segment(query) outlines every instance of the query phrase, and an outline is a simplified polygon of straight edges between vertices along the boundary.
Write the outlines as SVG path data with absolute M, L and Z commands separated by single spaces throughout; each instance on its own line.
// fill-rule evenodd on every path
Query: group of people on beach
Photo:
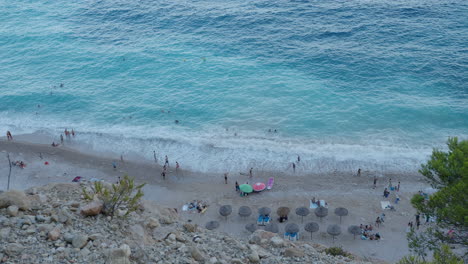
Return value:
M 167 155 L 165 155 L 165 162 L 162 169 L 161 175 L 163 179 L 164 180 L 165 180 L 168 168 L 169 168 L 169 160 Z M 180 165 L 177 160 L 175 163 L 175 170 L 177 174 L 180 168 Z M 156 153 L 157 152 L 153 151 L 155 162 L 157 163 Z
M 73 128 L 70 132 L 67 128 L 65 128 L 64 133 L 66 138 L 69 139 L 71 138 L 69 137 L 75 137 L 75 132 Z M 53 146 L 51 147 L 56 147 L 60 146 L 60 144 L 64 145 L 64 139 L 63 134 L 60 134 L 60 143 L 55 143 L 55 141 L 53 141 L 51 145 Z

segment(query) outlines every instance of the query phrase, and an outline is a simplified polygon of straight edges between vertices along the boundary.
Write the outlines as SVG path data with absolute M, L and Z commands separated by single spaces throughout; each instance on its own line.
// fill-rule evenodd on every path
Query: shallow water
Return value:
M 300 154 L 299 171 L 355 171 L 359 167 L 368 170 L 416 170 L 434 147 L 442 147 L 449 136 L 468 138 L 468 57 L 466 37 L 468 33 L 468 4 L 464 1 L 231 1 L 227 3 L 216 1 L 83 1 L 76 3 L 60 0 L 36 2 L 25 1 L 1 3 L 0 15 L 0 129 L 21 133 L 44 131 L 57 136 L 65 128 L 74 128 L 80 133 L 76 139 L 97 150 L 128 154 L 133 152 L 151 160 L 155 149 L 160 160 L 166 154 L 187 168 L 199 171 L 245 171 L 252 166 L 259 170 L 291 170 L 290 165 Z

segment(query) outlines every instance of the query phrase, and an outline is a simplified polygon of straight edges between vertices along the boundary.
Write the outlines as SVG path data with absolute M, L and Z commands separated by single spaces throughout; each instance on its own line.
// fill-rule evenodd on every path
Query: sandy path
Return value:
M 64 147 L 54 148 L 48 145 L 22 142 L 8 142 L 0 139 L 0 189 L 5 190 L 7 185 L 8 165 L 6 158 L 7 151 L 12 160 L 24 160 L 27 164 L 26 169 L 13 168 L 10 188 L 23 189 L 52 182 L 70 182 L 76 176 L 82 176 L 88 179 L 94 177 L 113 182 L 126 173 L 137 178 L 137 182 L 147 182 L 145 189 L 145 199 L 153 200 L 170 207 L 181 209 L 182 204 L 194 199 L 209 201 L 210 207 L 204 215 L 182 212 L 182 217 L 203 225 L 208 221 L 214 219 L 221 222 L 220 230 L 239 237 L 246 237 L 250 234 L 244 229 L 245 224 L 256 222 L 256 210 L 264 205 L 271 208 L 276 219 L 276 209 L 281 206 L 289 206 L 291 211 L 289 222 L 298 223 L 301 227 L 301 240 L 310 240 L 310 234 L 303 231 L 304 224 L 310 221 L 318 222 L 321 230 L 314 234 L 313 242 L 329 245 L 333 245 L 332 238 L 324 233 L 328 224 L 339 224 L 339 217 L 334 214 L 334 208 L 345 207 L 351 212 L 342 221 L 342 235 L 333 243 L 361 256 L 377 258 L 392 262 L 396 261 L 408 253 L 405 230 L 408 222 L 414 219 L 414 210 L 409 203 L 410 196 L 417 191 L 429 187 L 422 180 L 421 176 L 413 174 L 380 176 L 376 190 L 372 189 L 373 172 L 364 172 L 361 177 L 340 173 L 331 173 L 326 175 L 304 174 L 290 175 L 279 172 L 255 172 L 253 180 L 236 172 L 231 172 L 228 185 L 224 184 L 223 175 L 214 175 L 185 171 L 174 172 L 172 167 L 165 181 L 160 177 L 161 167 L 155 164 L 132 161 L 118 162 L 117 170 L 112 169 L 112 161 L 118 161 L 120 157 L 110 158 L 100 155 L 89 155 Z M 381 214 L 380 203 L 383 189 L 388 182 L 388 178 L 392 178 L 394 184 L 401 180 L 402 185 L 399 195 L 401 200 L 395 212 L 386 212 L 386 220 L 384 225 L 377 230 L 384 237 L 382 241 L 363 241 L 359 239 L 353 240 L 353 236 L 346 231 L 349 225 L 374 223 L 377 216 Z M 238 183 L 264 181 L 272 176 L 276 177 L 273 190 L 241 198 L 234 190 L 234 183 L 237 179 Z M 320 221 L 313 212 L 301 222 L 301 218 L 294 213 L 295 208 L 302 206 L 309 206 L 309 199 L 314 196 L 326 200 L 329 205 L 329 215 Z M 254 214 L 247 219 L 240 218 L 236 213 L 241 204 L 253 207 Z M 233 205 L 233 214 L 226 220 L 218 215 L 218 207 L 224 204 Z M 280 231 L 282 232 L 285 224 L 280 224 Z M 50 165 L 43 165 L 46 160 Z

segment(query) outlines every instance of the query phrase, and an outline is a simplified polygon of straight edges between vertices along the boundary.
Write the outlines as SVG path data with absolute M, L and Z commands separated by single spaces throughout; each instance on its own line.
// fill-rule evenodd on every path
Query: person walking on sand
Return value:
M 166 173 L 164 170 L 161 174 L 161 175 L 163 179 L 164 181 L 165 179 Z
M 61 145 L 62 144 L 64 143 L 64 139 L 62 134 L 60 134 Z
M 12 135 L 10 131 L 7 131 L 6 136 L 7 136 L 7 140 L 10 141 L 14 140 L 13 139 Z
M 169 166 L 168 156 L 166 154 L 165 157 L 165 165 Z
M 236 180 L 235 185 L 236 192 L 239 192 L 240 190 L 240 188 L 238 183 Z
M 295 174 L 296 166 L 296 165 L 293 161 L 292 165 L 293 171 Z
M 224 178 L 225 184 L 228 184 L 227 179 L 228 175 L 227 171 L 225 174 L 224 172 Z M 236 183 L 237 183 L 237 182 L 236 181 Z
M 180 168 L 178 161 L 176 161 L 175 165 L 176 163 L 176 172 L 178 172 L 179 166 Z
M 298 164 L 301 160 L 300 156 L 298 154 L 297 159 Z
M 357 172 L 357 175 L 358 177 L 361 176 L 361 169 L 359 168 Z
M 156 164 L 158 163 L 156 155 L 156 153 L 153 149 L 153 154 L 154 160 Z
M 398 181 L 397 189 L 398 193 L 400 189 L 400 181 Z
M 249 177 L 252 178 L 253 176 L 253 168 L 250 168 L 249 173 Z
M 375 189 L 376 188 L 377 178 L 378 177 L 374 176 L 373 183 L 373 189 Z
M 388 186 L 391 190 L 392 186 L 392 180 L 393 179 L 389 178 L 389 182 Z

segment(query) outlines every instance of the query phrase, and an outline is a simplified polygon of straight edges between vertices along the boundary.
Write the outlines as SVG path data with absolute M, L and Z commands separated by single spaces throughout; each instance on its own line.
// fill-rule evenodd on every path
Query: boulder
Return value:
M 29 199 L 24 192 L 16 190 L 11 190 L 0 194 L 0 208 L 6 208 L 12 205 L 16 205 L 19 209 L 23 210 L 27 210 L 30 208 L 31 204 Z
M 248 258 L 251 263 L 258 263 L 260 262 L 260 258 L 257 252 L 253 250 L 251 254 L 248 255 Z
M 82 215 L 87 216 L 93 216 L 97 215 L 102 212 L 103 207 L 103 203 L 100 201 L 93 201 L 81 207 L 80 211 Z
M 19 206 L 14 205 L 10 205 L 7 209 L 7 214 L 12 217 L 13 217 L 17 216 L 19 208 L 17 207 Z
M 149 217 L 146 222 L 146 227 L 150 229 L 152 229 L 156 228 L 160 226 L 159 221 L 155 218 L 153 217 Z
M 197 225 L 192 224 L 188 223 L 186 223 L 183 225 L 184 229 L 188 232 L 192 232 L 190 233 L 196 232 L 197 228 Z
M 9 256 L 13 256 L 17 255 L 22 252 L 24 248 L 21 244 L 17 243 L 11 243 L 7 244 L 3 252 Z
M 303 250 L 296 248 L 288 248 L 284 251 L 283 255 L 286 257 L 304 257 L 304 255 L 305 255 Z
M 65 241 L 69 243 L 72 243 L 74 235 L 71 233 L 65 233 L 64 236 L 63 235 Z
M 277 236 L 275 236 L 270 239 L 270 241 L 271 245 L 275 247 L 284 247 L 285 243 L 284 239 L 281 238 Z
M 80 249 L 87 245 L 88 240 L 88 236 L 79 234 L 75 234 L 77 235 L 74 235 L 72 240 L 72 244 L 74 248 L 78 248 Z
M 110 250 L 110 251 L 108 255 L 108 263 L 113 264 L 126 264 L 130 263 L 129 257 L 131 253 L 130 247 L 128 245 L 124 244 L 119 248 Z
M 195 247 L 190 247 L 190 253 L 193 259 L 197 261 L 202 262 L 206 259 L 205 258 L 201 252 Z
M 49 230 L 48 236 L 49 240 L 54 241 L 56 241 L 60 236 L 60 229 L 59 227 L 55 227 L 55 228 L 50 231 Z
M 11 230 L 11 228 L 9 227 L 4 228 L 0 229 L 0 240 L 7 240 L 5 239 L 9 238 Z

